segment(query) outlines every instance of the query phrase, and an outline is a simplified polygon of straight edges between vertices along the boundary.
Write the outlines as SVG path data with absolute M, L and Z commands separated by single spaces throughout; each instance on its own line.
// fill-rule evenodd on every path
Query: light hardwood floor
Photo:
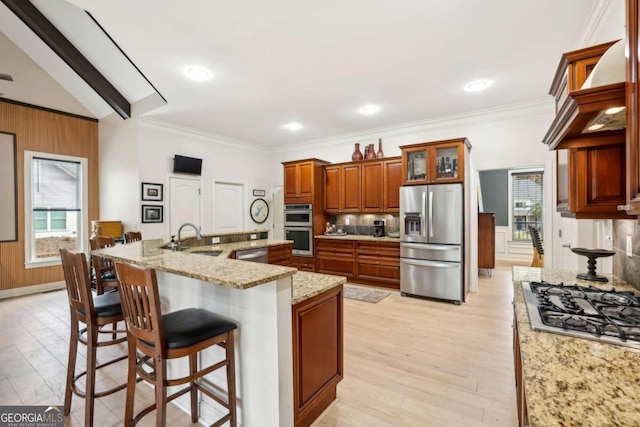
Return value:
M 403 297 L 396 291 L 376 304 L 345 299 L 344 380 L 338 385 L 338 398 L 315 423 L 313 427 L 328 426 L 489 426 L 496 427 L 517 425 L 512 352 L 512 290 L 510 264 L 501 264 L 494 270 L 491 280 L 483 270 L 480 275 L 479 292 L 470 294 L 468 303 L 460 305 Z M 61 405 L 63 400 L 68 347 L 68 305 L 65 290 L 0 301 L 0 405 Z M 124 390 L 113 395 L 97 400 L 95 414 L 96 426 L 121 426 L 124 409 Z M 98 387 L 106 387 L 126 380 L 125 363 L 121 361 L 98 376 Z M 170 404 L 167 426 L 191 426 L 189 416 Z M 79 426 L 83 424 L 83 400 L 74 396 L 71 416 L 66 425 Z M 140 407 L 154 401 L 151 388 L 138 385 L 136 403 Z M 99 360 L 105 360 L 121 349 L 98 353 Z M 153 425 L 151 414 L 139 425 Z

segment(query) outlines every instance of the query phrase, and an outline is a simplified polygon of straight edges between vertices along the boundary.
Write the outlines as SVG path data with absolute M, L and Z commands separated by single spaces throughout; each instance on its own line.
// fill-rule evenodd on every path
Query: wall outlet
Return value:
M 255 234 L 251 234 L 250 237 L 251 240 L 253 240 L 257 239 L 257 235 Z
M 349 218 L 345 218 L 345 225 L 349 225 Z
M 633 236 L 629 235 L 627 236 L 626 237 L 626 254 L 628 257 L 632 257 L 633 255 L 633 246 L 632 237 Z
M 212 243 L 213 244 L 219 244 L 220 242 L 220 237 L 214 237 L 213 236 L 211 244 Z

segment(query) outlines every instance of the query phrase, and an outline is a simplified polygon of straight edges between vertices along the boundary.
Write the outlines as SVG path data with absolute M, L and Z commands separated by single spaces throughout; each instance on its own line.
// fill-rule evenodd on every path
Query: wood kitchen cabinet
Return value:
M 292 258 L 292 250 L 293 244 L 291 243 L 289 244 L 273 245 L 268 247 L 268 263 L 271 264 L 284 266 L 289 267 L 295 267 Z
M 640 7 L 637 1 L 628 0 L 626 6 L 626 29 L 627 51 L 629 55 L 627 62 L 627 79 L 626 100 L 627 116 L 626 139 L 627 196 L 624 208 L 627 214 L 640 216 L 640 92 L 640 83 L 638 74 L 640 71 L 638 50 L 640 46 Z
M 402 146 L 402 159 L 403 185 L 419 185 L 423 184 L 464 182 L 466 151 L 471 147 L 469 141 L 465 138 L 448 140 Z
M 552 149 L 557 150 L 556 157 L 557 180 L 556 185 L 556 209 L 562 216 L 580 219 L 606 219 L 629 218 L 620 208 L 627 203 L 627 184 L 625 131 L 621 129 L 598 132 L 583 132 L 592 120 L 608 108 L 616 106 L 624 106 L 625 83 L 621 83 L 586 89 L 581 89 L 585 81 L 601 57 L 616 41 L 563 54 L 551 87 L 550 94 L 554 96 L 556 101 L 556 116 L 543 140 Z
M 350 279 L 355 277 L 356 273 L 355 252 L 355 241 L 331 239 L 315 238 L 316 250 L 316 272 L 344 276 Z
M 361 211 L 361 162 L 354 163 L 337 164 L 324 167 L 324 192 L 325 196 L 324 207 L 324 212 L 333 214 L 340 213 L 356 213 Z
M 400 287 L 400 251 L 399 242 L 367 241 L 358 241 L 356 245 L 357 261 L 357 271 L 355 279 L 356 282 L 381 286 L 397 289 Z
M 336 399 L 336 387 L 343 377 L 343 286 L 341 285 L 292 306 L 294 401 L 294 426 L 299 427 L 307 427 Z
M 318 203 L 317 197 L 322 194 L 322 166 L 330 163 L 316 159 L 307 159 L 303 160 L 288 162 L 283 162 L 284 172 L 284 204 L 294 204 L 298 203 L 311 204 Z
M 315 272 L 315 257 L 311 257 L 293 256 L 292 259 L 292 266 L 302 271 L 306 271 Z
M 483 212 L 485 213 L 478 213 L 478 269 L 483 268 L 489 270 L 489 276 L 491 276 L 490 270 L 495 268 L 495 213 Z
M 399 190 L 402 185 L 402 161 L 399 156 L 398 158 L 391 158 L 380 161 L 363 162 L 361 170 L 362 199 L 361 204 L 361 212 L 370 213 L 399 213 Z

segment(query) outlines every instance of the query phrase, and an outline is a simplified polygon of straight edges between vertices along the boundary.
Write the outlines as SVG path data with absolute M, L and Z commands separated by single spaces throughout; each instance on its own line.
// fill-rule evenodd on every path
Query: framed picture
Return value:
M 260 190 L 254 189 L 253 192 L 253 196 L 262 197 L 264 197 L 266 195 L 266 191 L 264 190 Z
M 163 223 L 163 206 L 155 205 L 142 205 L 142 223 Z
M 149 183 L 142 182 L 142 201 L 163 201 L 163 184 Z

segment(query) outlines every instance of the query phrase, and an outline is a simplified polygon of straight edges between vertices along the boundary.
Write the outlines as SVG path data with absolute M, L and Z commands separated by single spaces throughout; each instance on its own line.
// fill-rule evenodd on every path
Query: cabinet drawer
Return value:
M 400 250 L 399 243 L 385 242 L 368 242 L 364 243 L 360 242 L 359 241 L 357 249 L 358 255 L 365 255 L 398 258 L 399 260 L 400 254 Z
M 290 265 L 292 256 L 292 244 L 285 244 L 287 245 L 269 246 L 268 251 L 268 260 L 269 264 Z
M 326 257 L 318 256 L 316 261 L 317 265 L 316 272 L 320 273 L 340 275 L 352 278 L 355 276 L 355 264 L 353 259 L 334 257 Z
M 399 262 L 396 266 L 390 263 L 385 263 L 381 261 L 358 261 L 358 279 L 374 282 L 379 282 L 393 284 L 399 284 L 400 276 L 400 269 Z
M 350 241 L 343 241 L 320 239 L 316 239 L 316 243 L 317 253 L 319 254 L 323 253 L 334 254 L 340 253 L 345 254 L 349 254 L 353 256 L 354 252 L 354 242 Z

